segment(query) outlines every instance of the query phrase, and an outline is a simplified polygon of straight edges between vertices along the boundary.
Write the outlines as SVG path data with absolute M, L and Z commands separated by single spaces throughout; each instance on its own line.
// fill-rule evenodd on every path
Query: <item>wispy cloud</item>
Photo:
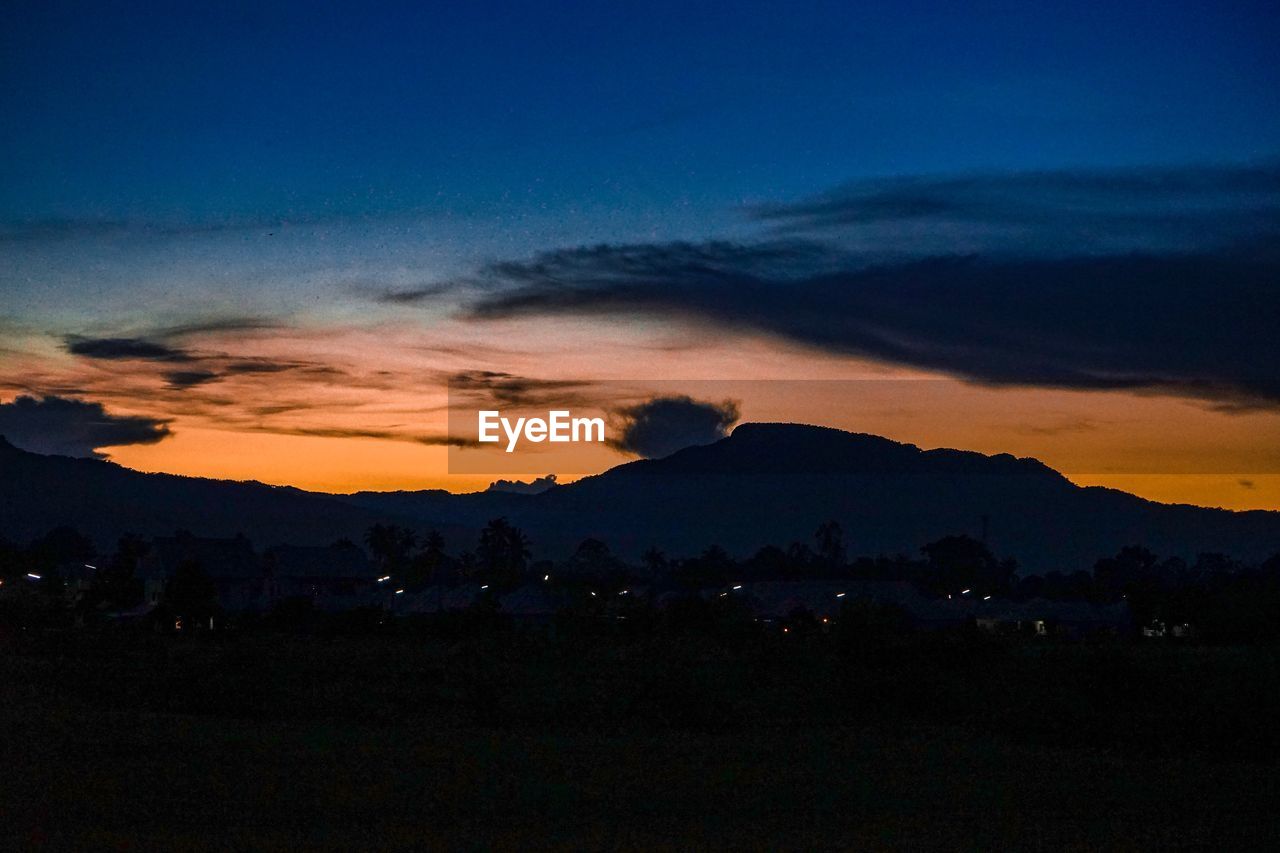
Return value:
M 469 370 L 448 374 L 444 377 L 451 393 L 488 404 L 517 407 L 536 406 L 566 406 L 593 398 L 584 392 L 592 385 L 588 381 L 574 380 L 542 379 L 489 370 Z
M 439 434 L 427 434 L 376 429 L 309 427 L 284 427 L 258 426 L 253 431 L 277 434 L 332 438 L 361 438 L 410 442 L 430 446 L 467 447 L 479 447 L 478 441 L 464 437 Z
M 966 251 L 1056 254 L 1080 252 L 1188 250 L 1258 239 L 1280 231 L 1280 164 L 1248 166 L 1212 166 L 1093 170 L 1070 170 L 952 176 L 916 176 L 850 183 L 810 199 L 749 207 L 747 215 L 780 233 L 820 235 L 871 250 L 897 251 L 907 254 Z
M 183 350 L 158 341 L 135 337 L 85 337 L 77 335 L 69 335 L 65 340 L 65 347 L 69 353 L 93 359 L 114 360 L 137 360 L 171 362 L 186 362 L 195 360 L 195 356 Z
M 1098 430 L 1100 426 L 1099 422 L 1095 420 L 1082 418 L 1041 424 L 1023 424 L 1017 427 L 1015 431 L 1023 435 L 1044 436 L 1051 436 L 1092 432 Z
M 200 349 L 197 342 L 178 346 L 173 341 L 180 339 L 198 342 L 201 337 L 279 328 L 277 321 L 256 321 L 251 318 L 218 318 L 158 329 L 146 336 L 129 337 L 125 336 L 93 337 L 71 334 L 64 338 L 64 347 L 69 354 L 96 361 L 155 363 L 162 366 L 159 374 L 170 389 L 180 390 L 208 384 L 230 376 L 253 374 L 270 374 L 294 371 L 316 378 L 331 378 L 343 375 L 343 371 L 335 366 L 314 361 L 285 359 L 248 355 L 235 355 L 225 352 Z M 173 364 L 182 364 L 181 369 L 172 369 Z
M 279 318 L 229 315 L 208 317 L 193 320 L 175 325 L 161 326 L 149 331 L 147 336 L 162 339 L 173 339 L 217 333 L 260 331 L 286 328 L 285 322 Z
M 441 282 L 405 288 L 363 288 L 359 291 L 360 295 L 372 297 L 375 301 L 387 304 L 405 306 L 434 302 L 444 297 L 450 296 L 458 290 L 459 286 L 458 282 Z
M 220 378 L 216 372 L 201 370 L 189 370 L 187 371 L 173 371 L 165 374 L 165 379 L 171 388 L 179 389 L 192 387 L 210 382 Z

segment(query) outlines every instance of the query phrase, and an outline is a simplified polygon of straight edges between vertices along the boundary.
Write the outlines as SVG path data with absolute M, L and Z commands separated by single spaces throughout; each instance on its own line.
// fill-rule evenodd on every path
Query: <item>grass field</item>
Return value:
M 631 642 L 547 643 L 518 636 L 451 642 L 421 637 L 331 638 L 258 635 L 190 640 L 148 636 L 84 638 L 1 652 L 0 822 L 7 845 L 118 849 L 392 849 L 419 846 L 452 848 L 827 849 L 855 847 L 977 849 L 1274 849 L 1280 842 L 1280 775 L 1266 750 L 1239 751 L 1202 711 L 1240 699 L 1266 715 L 1271 692 L 1219 696 L 1190 710 L 1107 701 L 1112 679 L 1071 685 L 1100 660 L 1125 660 L 1162 678 L 1168 670 L 1229 695 L 1263 652 L 1225 649 L 1113 650 L 1018 648 L 982 652 L 964 666 L 929 647 L 893 664 L 856 665 L 815 648 L 745 649 L 683 640 L 672 649 Z M 1188 732 L 1180 744 L 1140 740 L 1132 750 L 1112 739 L 1146 715 L 1156 732 Z M 952 670 L 970 685 L 978 668 L 1009 688 L 982 699 L 985 679 L 959 695 L 944 677 L 936 692 L 918 683 Z M 1052 703 L 1067 703 L 1072 735 L 1035 721 L 1003 731 L 1011 712 L 1055 720 Z M 1018 699 L 1039 685 L 1027 672 L 1064 679 L 1056 695 Z M 896 693 L 885 686 L 895 674 L 914 686 Z M 1257 740 L 1274 718 L 1240 736 Z

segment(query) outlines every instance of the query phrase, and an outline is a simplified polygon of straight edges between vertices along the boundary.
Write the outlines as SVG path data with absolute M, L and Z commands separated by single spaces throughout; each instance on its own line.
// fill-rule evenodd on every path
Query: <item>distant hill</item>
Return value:
M 170 535 L 181 528 L 203 536 L 230 537 L 242 532 L 260 549 L 276 544 L 327 544 L 344 537 L 360 543 L 368 526 L 380 521 L 417 525 L 389 510 L 363 509 L 321 494 L 251 482 L 226 481 L 137 472 L 106 461 L 34 454 L 16 448 L 0 437 L 0 535 L 21 543 L 60 525 L 71 525 L 93 538 L 100 549 L 110 548 L 125 531 L 147 536 Z
M 588 535 L 607 541 L 616 553 L 633 558 L 653 544 L 674 555 L 691 554 L 714 542 L 741 556 L 763 545 L 807 541 L 821 521 L 838 520 L 852 554 L 915 553 L 921 545 L 953 532 L 981 536 L 985 524 L 989 543 L 997 554 L 1016 556 L 1025 571 L 1090 569 L 1099 556 L 1110 555 L 1126 544 L 1142 543 L 1162 554 L 1192 557 L 1202 551 L 1218 551 L 1246 559 L 1262 559 L 1280 551 L 1280 512 L 1239 512 L 1155 503 L 1112 489 L 1079 487 L 1037 460 L 952 450 L 926 450 L 875 436 L 806 425 L 748 423 L 715 444 L 688 448 L 663 459 L 634 461 L 536 496 L 450 495 L 443 493 L 361 493 L 343 497 L 357 505 L 470 526 L 499 513 L 526 529 L 538 544 L 562 551 Z
M 587 535 L 603 539 L 620 555 L 633 559 L 653 544 L 673 555 L 695 554 L 714 542 L 741 556 L 765 545 L 811 540 L 817 525 L 831 518 L 841 523 L 851 554 L 916 553 L 920 545 L 951 533 L 986 534 L 997 555 L 1017 557 L 1025 571 L 1089 569 L 1098 557 L 1114 553 L 1125 544 L 1142 543 L 1161 554 L 1191 557 L 1202 551 L 1218 551 L 1251 561 L 1280 552 L 1280 512 L 1239 512 L 1159 504 L 1110 489 L 1077 487 L 1037 460 L 950 450 L 926 450 L 874 436 L 793 424 L 745 424 L 716 444 L 688 448 L 664 459 L 635 461 L 537 495 L 492 491 L 457 496 L 440 490 L 326 495 L 264 485 L 138 473 L 101 461 L 38 456 L 0 444 L 0 535 L 26 540 L 58 524 L 73 524 L 107 546 L 123 531 L 166 535 L 181 527 L 203 535 L 247 534 L 260 548 L 276 543 L 325 544 L 343 535 L 357 541 L 375 520 L 441 530 L 451 550 L 473 547 L 476 532 L 489 519 L 503 514 L 529 534 L 538 556 L 561 557 Z

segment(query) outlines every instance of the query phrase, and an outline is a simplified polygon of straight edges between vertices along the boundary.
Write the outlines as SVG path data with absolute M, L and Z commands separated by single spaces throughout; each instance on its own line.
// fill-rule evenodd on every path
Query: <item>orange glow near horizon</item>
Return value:
M 233 480 L 250 480 L 320 492 L 343 493 L 364 490 L 379 491 L 441 489 L 461 493 L 481 490 L 497 479 L 531 479 L 529 474 L 521 471 L 484 474 L 450 474 L 446 469 L 446 449 L 403 442 L 360 438 L 337 438 L 183 429 L 160 445 L 111 448 L 110 460 L 134 470 Z M 1186 503 L 1237 510 L 1263 509 L 1280 511 L 1280 474 L 1230 473 L 1120 473 L 1060 471 L 1077 485 L 1110 487 L 1163 503 Z M 1018 453 L 1037 457 L 1049 464 L 1052 452 Z M 559 474 L 558 480 L 563 484 L 579 478 L 578 474 Z M 615 456 L 615 465 L 629 460 L 620 454 Z M 983 448 L 961 448 L 992 452 Z
M 448 449 L 432 443 L 447 434 L 445 378 L 452 373 L 477 370 L 548 379 L 634 380 L 657 375 L 662 392 L 682 390 L 700 399 L 736 399 L 744 421 L 790 421 L 867 432 L 929 448 L 945 447 L 1035 457 L 1082 485 L 1105 485 L 1157 500 L 1241 509 L 1280 509 L 1280 412 L 1226 412 L 1197 401 L 1133 393 L 986 387 L 793 346 L 770 338 L 673 326 L 553 320 L 475 324 L 446 319 L 425 325 L 389 320 L 365 326 L 334 324 L 207 334 L 191 345 L 222 358 L 258 358 L 263 366 L 190 387 L 175 387 L 164 378 L 174 365 L 134 361 L 96 361 L 73 357 L 50 346 L 0 354 L 4 375 L 24 378 L 0 385 L 3 401 L 24 393 L 67 393 L 103 403 L 113 413 L 164 418 L 174 435 L 158 443 L 105 448 L 113 461 L 136 470 L 262 482 L 328 492 L 439 488 L 461 493 L 485 488 L 492 480 L 555 473 L 565 482 L 628 460 L 623 454 L 597 447 L 581 465 L 540 467 L 537 455 L 501 472 L 450 473 Z

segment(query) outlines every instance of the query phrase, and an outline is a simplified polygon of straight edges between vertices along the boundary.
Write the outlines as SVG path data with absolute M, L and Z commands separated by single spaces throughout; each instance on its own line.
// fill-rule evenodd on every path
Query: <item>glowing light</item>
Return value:
M 545 581 L 549 581 L 550 576 L 548 575 L 550 574 L 546 574 L 543 579 L 545 583 Z
M 846 593 L 844 592 L 840 592 L 836 594 L 836 598 L 841 598 L 845 597 Z
M 731 588 L 734 590 L 738 590 L 742 589 L 742 584 L 737 584 L 739 585 L 735 585 Z
M 27 577 L 34 580 L 41 580 L 42 576 L 38 574 L 32 573 L 27 573 Z
M 399 589 L 395 590 L 395 595 L 399 595 L 402 594 L 406 591 L 403 589 Z
M 84 564 L 84 567 L 93 570 L 97 571 L 97 567 L 93 565 L 88 564 Z
M 387 581 L 390 580 L 391 576 L 387 575 L 389 576 L 384 576 L 377 579 L 377 583 L 382 583 Z
M 488 583 L 480 586 L 481 591 L 482 590 L 487 590 L 489 587 Z
M 987 595 L 983 597 L 984 602 L 985 600 L 989 600 L 993 597 L 991 595 Z
M 961 594 L 968 594 L 972 591 L 969 589 L 965 589 L 961 591 Z

